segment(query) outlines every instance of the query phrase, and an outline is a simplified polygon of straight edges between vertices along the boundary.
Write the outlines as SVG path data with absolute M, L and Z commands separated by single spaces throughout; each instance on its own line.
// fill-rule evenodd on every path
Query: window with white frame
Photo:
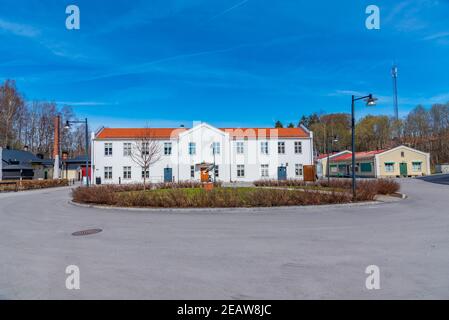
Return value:
M 211 148 L 212 146 L 212 154 L 219 155 L 220 153 L 220 148 L 221 150 L 220 145 L 221 147 L 220 142 L 213 142 Z
M 131 143 L 123 143 L 123 156 L 131 156 Z
M 260 147 L 261 145 L 261 153 L 264 154 L 268 154 L 269 152 L 269 146 L 268 142 L 261 142 Z
M 245 166 L 243 165 L 237 165 L 237 177 L 245 177 Z
M 146 171 L 144 167 L 142 167 L 142 176 L 141 174 L 142 179 L 149 179 L 149 171 L 147 167 Z
M 195 166 L 192 165 L 190 168 L 190 174 L 191 178 L 195 178 Z
M 422 162 L 418 162 L 418 161 L 416 162 L 412 162 L 412 170 L 415 172 L 421 172 L 422 170 Z
M 385 163 L 385 172 L 394 172 L 395 168 L 394 170 L 394 163 Z
M 142 155 L 149 155 L 149 142 L 142 142 Z
M 167 142 L 165 143 L 164 144 L 164 155 L 171 155 L 172 153 L 172 144 L 171 142 Z
M 278 154 L 285 154 L 285 142 L 278 142 Z
M 107 180 L 111 180 L 112 178 L 112 167 L 104 167 L 104 179 Z
M 107 156 L 112 156 L 112 143 L 105 143 L 104 146 L 104 155 Z
M 195 155 L 196 153 L 196 143 L 192 142 L 190 142 L 188 146 L 189 148 L 189 155 Z
M 244 154 L 244 142 L 239 142 L 241 141 L 237 142 L 236 143 L 236 150 L 237 154 Z
M 295 154 L 302 154 L 302 142 L 300 141 L 295 141 L 294 145 L 295 147 Z
M 298 177 L 302 177 L 303 175 L 303 165 L 301 164 L 295 164 L 295 176 Z
M 214 175 L 217 179 L 219 176 L 219 165 L 215 165 L 214 170 Z
M 262 164 L 261 167 L 261 177 L 264 178 L 265 178 L 269 177 L 269 165 L 267 164 Z
M 123 169 L 123 179 L 131 179 L 131 167 L 129 166 L 124 166 Z

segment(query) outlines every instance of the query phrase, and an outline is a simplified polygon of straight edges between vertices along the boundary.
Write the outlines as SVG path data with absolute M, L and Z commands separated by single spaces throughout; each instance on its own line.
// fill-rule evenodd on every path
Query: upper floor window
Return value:
M 236 148 L 237 154 L 244 154 L 244 142 L 237 142 L 236 144 Z
M 112 156 L 112 143 L 105 143 L 104 146 L 104 155 L 107 156 Z
M 149 155 L 150 152 L 149 148 L 150 150 L 150 143 L 148 142 L 142 142 L 142 149 L 141 151 L 142 155 Z
M 268 154 L 269 152 L 269 147 L 268 142 L 261 142 L 261 153 L 264 154 Z
M 196 153 L 196 143 L 190 142 L 189 145 L 189 155 L 195 155 Z
M 131 156 L 131 143 L 124 143 L 123 146 L 123 155 L 126 156 Z
M 295 141 L 295 154 L 302 154 L 302 142 L 300 141 Z
M 172 144 L 171 142 L 167 142 L 165 143 L 164 144 L 164 155 L 171 155 L 172 153 Z
M 213 142 L 212 145 L 212 153 L 214 154 L 218 154 L 216 155 L 220 154 L 220 142 Z
M 403 150 L 401 153 L 401 157 L 404 158 L 405 157 L 405 153 Z
M 285 142 L 278 142 L 278 153 L 281 154 L 285 154 Z

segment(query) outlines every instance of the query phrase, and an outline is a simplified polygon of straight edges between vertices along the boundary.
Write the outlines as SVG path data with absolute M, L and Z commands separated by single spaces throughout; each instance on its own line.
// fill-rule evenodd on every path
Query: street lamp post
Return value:
M 89 187 L 89 146 L 88 127 L 88 121 L 86 117 L 84 121 L 77 121 L 79 120 L 71 121 L 67 120 L 64 128 L 66 129 L 70 129 L 71 128 L 71 124 L 84 124 L 85 126 L 85 146 L 86 166 L 86 187 Z
M 374 98 L 372 94 L 369 94 L 369 95 L 361 97 L 352 96 L 351 117 L 351 123 L 352 145 L 352 169 L 351 167 L 352 175 L 352 185 L 353 201 L 357 200 L 356 199 L 356 185 L 355 166 L 356 162 L 355 147 L 355 102 L 359 100 L 365 100 L 367 106 L 375 106 L 376 104 L 376 98 Z

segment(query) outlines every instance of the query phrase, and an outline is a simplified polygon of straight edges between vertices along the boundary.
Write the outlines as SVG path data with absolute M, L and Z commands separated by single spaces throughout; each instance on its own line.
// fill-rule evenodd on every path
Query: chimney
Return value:
M 60 137 L 60 116 L 56 116 L 54 119 L 54 138 L 53 155 L 53 159 L 56 159 L 57 156 L 59 156 Z
M 60 177 L 60 159 L 59 155 L 60 147 L 60 124 L 61 120 L 59 115 L 54 118 L 54 139 L 53 156 L 54 162 L 53 179 L 59 179 Z

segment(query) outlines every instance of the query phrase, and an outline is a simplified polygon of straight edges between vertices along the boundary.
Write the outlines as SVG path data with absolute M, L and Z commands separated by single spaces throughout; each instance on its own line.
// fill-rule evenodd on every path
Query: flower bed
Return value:
M 314 191 L 265 189 L 255 188 L 216 188 L 210 191 L 206 191 L 200 188 L 181 188 L 161 189 L 142 191 L 122 191 L 114 186 L 96 186 L 91 188 L 78 188 L 73 191 L 73 201 L 81 203 L 106 205 L 124 207 L 183 208 L 242 207 L 265 207 L 332 204 L 341 203 L 346 203 L 351 201 L 351 196 L 347 193 L 336 192 L 334 193 L 325 193 Z

